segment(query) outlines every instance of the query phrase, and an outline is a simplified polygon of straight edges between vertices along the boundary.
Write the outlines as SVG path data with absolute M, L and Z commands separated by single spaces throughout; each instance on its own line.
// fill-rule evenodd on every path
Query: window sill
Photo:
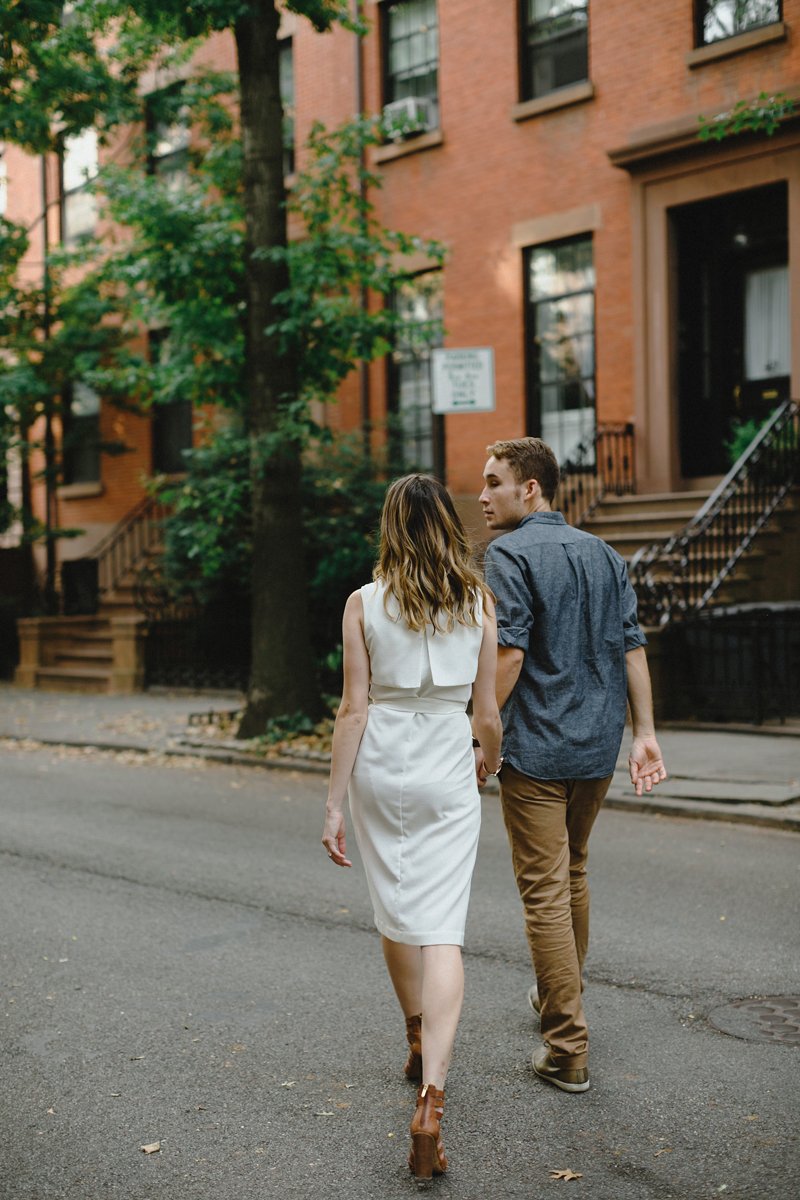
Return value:
M 57 488 L 57 494 L 60 499 L 73 500 L 96 497 L 102 495 L 105 489 L 101 481 L 89 481 L 66 485 L 62 485 Z
M 444 140 L 441 130 L 436 129 L 407 139 L 395 144 L 389 144 L 376 148 L 373 155 L 375 163 L 383 163 L 442 145 Z
M 694 49 L 685 56 L 686 65 L 691 69 L 767 44 L 785 40 L 788 32 L 786 24 L 782 21 L 764 27 L 740 34 Z
M 588 80 L 556 90 L 548 95 L 515 104 L 511 110 L 511 116 L 513 120 L 519 122 L 539 115 L 593 99 L 594 95 L 594 85 Z

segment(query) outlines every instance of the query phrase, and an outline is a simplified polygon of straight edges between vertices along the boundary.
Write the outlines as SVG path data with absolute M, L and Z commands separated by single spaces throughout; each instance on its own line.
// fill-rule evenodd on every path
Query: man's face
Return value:
M 501 530 L 515 528 L 531 508 L 528 502 L 529 485 L 518 483 L 507 461 L 493 456 L 487 461 L 484 471 L 484 488 L 480 494 L 479 499 L 487 525 L 490 529 Z

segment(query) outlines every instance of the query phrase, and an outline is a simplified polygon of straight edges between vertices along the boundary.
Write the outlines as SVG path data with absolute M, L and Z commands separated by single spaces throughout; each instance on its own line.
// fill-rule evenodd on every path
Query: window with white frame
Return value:
M 437 0 L 396 0 L 382 5 L 384 57 L 384 104 L 407 101 L 415 107 L 421 128 L 436 129 L 439 123 L 438 75 L 439 46 Z
M 173 475 L 185 473 L 186 467 L 183 451 L 191 448 L 193 444 L 193 408 L 191 400 L 178 398 L 167 403 L 155 403 L 152 408 L 152 466 L 155 473 Z M 169 329 L 150 330 L 148 336 L 150 361 L 155 365 L 167 365 L 170 358 L 170 338 Z
M 98 140 L 96 130 L 89 128 L 76 135 L 65 139 L 62 154 L 62 206 L 63 238 L 66 243 L 94 233 L 97 219 L 97 199 L 91 187 L 91 181 L 96 177 L 98 169 Z
M 393 437 L 403 463 L 407 468 L 425 470 L 444 478 L 444 418 L 433 413 L 431 350 L 441 344 L 443 307 L 441 270 L 434 270 L 406 278 L 395 288 L 394 305 L 401 322 L 389 364 L 389 404 Z
M 782 18 L 782 7 L 781 0 L 698 0 L 696 7 L 696 21 L 697 25 L 696 40 L 699 46 L 708 44 L 767 25 L 779 22 Z
M 62 476 L 64 484 L 94 483 L 101 479 L 100 447 L 100 398 L 94 390 L 83 382 L 75 381 L 68 390 L 65 407 L 62 449 Z
M 588 80 L 589 74 L 588 51 L 588 0 L 521 0 L 521 99 L 526 100 L 537 99 L 561 88 Z
M 189 152 L 191 137 L 189 107 L 180 102 L 181 88 L 177 86 L 148 96 L 146 104 L 146 117 L 148 144 L 148 155 L 147 164 L 149 173 L 161 176 L 171 191 L 181 190 L 186 183 L 189 167 Z
M 591 234 L 535 247 L 527 252 L 526 275 L 528 310 L 530 383 L 531 387 L 529 423 L 533 431 L 551 446 L 561 463 L 571 458 L 580 444 L 590 444 L 595 431 L 595 276 Z

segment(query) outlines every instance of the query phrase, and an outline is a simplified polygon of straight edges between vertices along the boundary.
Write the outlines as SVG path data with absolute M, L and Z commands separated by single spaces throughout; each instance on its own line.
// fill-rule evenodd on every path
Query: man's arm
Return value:
M 633 735 L 633 742 L 628 762 L 631 781 L 638 796 L 644 791 L 650 792 L 654 786 L 668 777 L 655 734 L 651 683 L 644 648 L 639 646 L 626 652 L 628 702 L 630 706 Z
M 516 647 L 499 646 L 497 653 L 497 663 L 496 694 L 498 707 L 502 708 L 511 694 L 518 680 L 524 658 L 524 650 Z

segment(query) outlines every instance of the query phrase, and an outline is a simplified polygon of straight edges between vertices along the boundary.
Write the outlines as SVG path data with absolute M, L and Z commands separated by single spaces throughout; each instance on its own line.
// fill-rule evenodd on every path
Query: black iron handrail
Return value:
M 578 446 L 571 456 L 561 466 L 561 479 L 555 505 L 572 525 L 581 526 L 607 494 L 620 495 L 635 493 L 634 446 L 634 426 L 630 423 L 605 423 L 598 426 L 593 434 Z
M 108 594 L 118 585 L 129 570 L 141 563 L 142 559 L 160 542 L 163 522 L 169 510 L 157 497 L 147 495 L 106 535 L 89 556 L 98 562 L 98 591 L 101 596 Z
M 800 480 L 800 403 L 788 399 L 775 410 L 754 439 L 696 515 L 665 543 L 652 543 L 636 552 L 630 564 L 630 576 L 638 597 L 640 620 L 649 625 L 663 625 L 704 608 L 718 592 L 786 496 Z

